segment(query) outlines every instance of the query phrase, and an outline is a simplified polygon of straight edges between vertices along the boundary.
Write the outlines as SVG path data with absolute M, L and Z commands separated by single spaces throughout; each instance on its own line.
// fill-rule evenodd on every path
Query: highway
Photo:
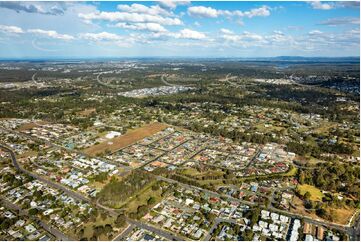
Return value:
M 165 74 L 161 76 L 161 80 L 165 85 L 170 86 L 176 86 L 178 85 L 172 84 L 170 83 L 165 80 L 165 76 L 167 76 Z

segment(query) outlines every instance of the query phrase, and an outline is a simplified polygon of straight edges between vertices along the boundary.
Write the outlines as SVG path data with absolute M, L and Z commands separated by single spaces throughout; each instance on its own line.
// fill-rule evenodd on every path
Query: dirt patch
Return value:
M 86 109 L 77 113 L 80 115 L 83 116 L 88 116 L 93 113 L 97 111 L 96 110 L 95 108 L 88 108 L 90 109 Z
M 90 147 L 84 150 L 85 153 L 89 155 L 93 155 L 93 156 L 104 152 L 107 150 L 114 152 L 118 150 L 136 142 L 144 138 L 152 135 L 168 127 L 168 125 L 161 123 L 152 123 L 130 131 L 123 135 Z
M 346 207 L 344 208 L 329 208 L 328 210 L 329 212 L 332 216 L 334 222 L 342 224 L 347 224 L 351 218 L 354 213 L 355 213 L 355 209 L 354 208 Z
M 311 217 L 315 219 L 320 219 L 315 213 L 313 210 L 306 210 L 304 207 L 303 201 L 296 196 L 294 196 L 292 201 L 292 205 L 293 205 L 290 210 L 290 212 L 294 212 L 293 213 L 307 216 Z
M 17 128 L 17 131 L 22 131 L 31 129 L 40 125 L 46 124 L 46 122 L 44 121 L 39 121 L 36 123 L 32 122 L 28 123 L 26 123 L 22 125 Z

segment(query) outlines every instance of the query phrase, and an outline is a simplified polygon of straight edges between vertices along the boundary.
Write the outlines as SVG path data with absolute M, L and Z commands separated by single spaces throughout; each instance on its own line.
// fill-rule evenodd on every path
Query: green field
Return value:
M 322 201 L 322 199 L 324 196 L 324 194 L 317 188 L 311 185 L 305 184 L 301 185 L 299 185 L 298 184 L 297 189 L 302 196 L 308 191 L 311 195 L 310 200 L 315 201 Z

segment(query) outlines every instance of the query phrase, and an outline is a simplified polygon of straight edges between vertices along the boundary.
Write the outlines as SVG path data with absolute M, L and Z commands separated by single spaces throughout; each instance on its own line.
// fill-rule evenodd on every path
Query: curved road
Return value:
M 311 218 L 303 215 L 295 214 L 279 209 L 273 207 L 267 208 L 265 206 L 261 206 L 262 209 L 267 209 L 292 217 L 300 218 L 312 223 L 329 227 L 335 228 L 340 230 L 345 231 L 349 234 L 350 238 L 359 236 L 360 232 L 356 231 L 359 226 L 359 217 L 355 219 L 356 222 L 354 226 L 352 227 L 348 225 L 342 225 L 334 223 Z M 5 146 L 0 144 L 0 147 L 9 152 L 11 156 L 12 162 L 15 168 L 20 171 L 25 173 L 36 179 L 40 180 L 49 185 L 63 191 L 69 195 L 79 200 L 85 201 L 91 203 L 91 200 L 87 198 L 82 195 L 70 190 L 63 186 L 57 183 L 50 181 L 28 171 L 22 168 L 17 162 L 16 157 L 13 151 L 9 148 Z M 252 206 L 256 204 L 249 202 L 226 195 L 221 195 L 218 193 L 209 190 L 194 186 L 186 184 L 170 179 L 159 176 L 155 176 L 160 180 L 166 181 L 170 183 L 176 183 L 182 186 L 199 190 L 208 194 L 219 197 L 223 197 L 230 200 Z M 133 224 L 139 224 L 146 228 L 150 228 L 157 229 L 150 226 L 134 220 L 129 220 L 129 222 Z M 98 204 L 95 205 L 115 215 L 117 214 L 113 209 L 102 206 Z M 175 240 L 183 240 L 173 235 Z M 157 232 L 164 232 L 166 231 L 160 230 Z
M 165 78 L 166 75 L 164 74 L 161 76 L 161 80 L 165 85 L 170 86 L 178 86 L 176 84 L 172 84 L 166 81 Z
M 0 143 L 0 147 L 6 151 L 10 153 L 13 166 L 15 167 L 15 169 L 28 175 L 47 184 L 48 185 L 57 189 L 61 190 L 70 196 L 80 201 L 84 201 L 90 203 L 92 203 L 90 199 L 63 186 L 58 183 L 48 180 L 23 168 L 17 163 L 16 157 L 13 151 L 9 148 L 1 144 Z
M 41 177 L 21 167 L 17 162 L 15 154 L 11 149 L 4 145 L 0 144 L 0 148 L 8 152 L 11 156 L 12 163 L 15 169 L 43 182 L 50 186 L 60 190 L 72 197 L 80 201 L 84 201 L 93 204 L 91 200 L 88 198 L 65 187 L 59 184 Z M 183 241 L 184 239 L 177 236 L 169 232 L 162 230 L 150 225 L 134 220 L 127 218 L 127 222 L 131 224 L 135 225 L 139 227 L 153 232 L 169 240 L 176 240 Z M 111 214 L 115 216 L 119 215 L 119 212 L 117 212 L 113 209 L 106 207 L 98 203 L 95 203 L 96 206 L 103 209 L 107 211 Z M 47 224 L 44 222 L 39 223 L 46 229 Z M 54 229 L 55 235 L 59 233 Z M 64 236 L 64 240 L 69 240 Z M 48 229 L 53 229 L 49 227 Z

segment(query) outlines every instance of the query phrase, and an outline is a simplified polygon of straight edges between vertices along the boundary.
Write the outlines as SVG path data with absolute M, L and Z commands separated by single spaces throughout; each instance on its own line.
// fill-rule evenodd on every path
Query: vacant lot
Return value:
M 303 184 L 305 185 L 298 185 L 297 188 L 300 194 L 303 195 L 307 192 L 309 192 L 311 195 L 310 200 L 315 201 L 322 201 L 322 197 L 324 196 L 322 192 L 317 188 L 311 185 Z
M 34 122 L 26 123 L 17 128 L 18 131 L 22 131 L 31 129 L 38 126 L 38 125 L 47 124 L 47 122 L 43 121 L 39 121 L 36 123 Z
M 97 111 L 96 110 L 95 108 L 87 108 L 89 109 L 85 109 L 83 110 L 78 112 L 79 115 L 84 116 L 88 116 L 93 113 Z
M 332 215 L 332 222 L 334 222 L 340 224 L 347 224 L 352 216 L 355 212 L 355 208 L 347 207 L 346 206 L 341 208 L 336 208 L 332 207 L 326 209 L 328 213 Z M 304 204 L 302 200 L 296 196 L 294 196 L 292 202 L 293 206 L 290 211 L 294 213 L 311 217 L 315 219 L 318 219 L 323 220 L 322 218 L 316 215 L 315 210 L 306 210 L 304 206 Z
M 136 129 L 132 130 L 121 136 L 117 137 L 96 145 L 90 147 L 84 150 L 85 153 L 89 155 L 93 155 L 93 156 L 104 152 L 107 150 L 114 152 L 144 138 L 152 135 L 168 127 L 166 124 L 158 123 L 152 123 Z

